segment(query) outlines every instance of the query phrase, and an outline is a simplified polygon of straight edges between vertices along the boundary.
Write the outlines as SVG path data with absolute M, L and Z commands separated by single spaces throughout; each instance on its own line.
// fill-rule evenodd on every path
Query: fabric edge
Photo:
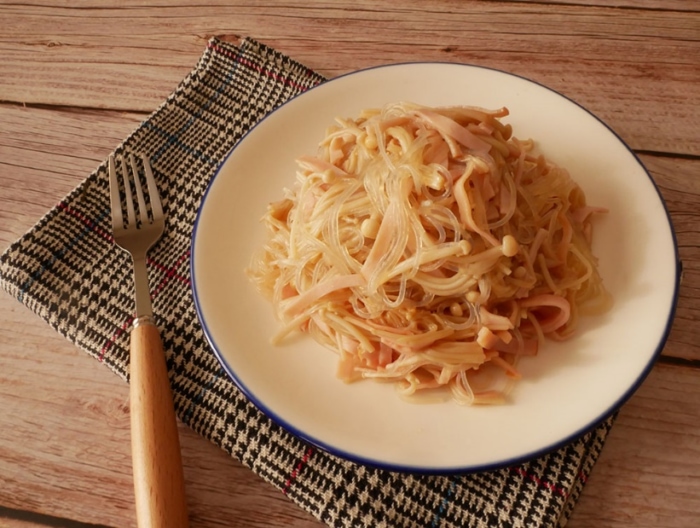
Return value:
M 597 463 L 618 415 L 619 411 L 608 418 L 589 433 L 591 437 L 584 443 L 586 449 L 582 457 L 579 474 L 571 489 L 563 506 L 559 518 L 555 524 L 556 528 L 564 528 L 568 523 L 588 482 L 591 473 Z

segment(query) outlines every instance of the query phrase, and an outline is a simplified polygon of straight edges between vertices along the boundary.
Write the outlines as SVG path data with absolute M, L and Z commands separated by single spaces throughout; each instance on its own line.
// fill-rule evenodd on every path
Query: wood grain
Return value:
M 684 272 L 676 319 L 660 362 L 622 411 L 569 524 L 570 528 L 695 527 L 700 516 L 700 184 L 700 41 L 700 3 L 681 0 L 596 0 L 458 1 L 321 0 L 311 3 L 191 0 L 185 5 L 168 0 L 0 2 L 0 251 L 26 231 L 95 168 L 161 102 L 192 68 L 212 35 L 235 41 L 247 35 L 273 46 L 329 76 L 379 64 L 416 60 L 458 61 L 498 68 L 537 80 L 583 104 L 610 125 L 636 151 L 663 195 L 676 231 Z M 125 527 L 135 526 L 129 435 L 128 386 L 97 361 L 72 346 L 11 297 L 0 294 L 0 526 L 19 528 L 81 523 Z M 179 431 L 192 527 L 253 526 L 320 527 L 319 523 L 217 447 L 180 424 Z
M 661 3 L 656 0 L 514 0 L 520 2 L 536 4 L 548 4 L 594 6 L 612 8 L 627 8 L 648 9 L 658 11 L 676 11 L 696 13 L 700 12 L 700 8 L 696 2 L 684 0 L 668 0 Z
M 27 230 L 76 186 L 103 161 L 115 146 L 138 126 L 143 118 L 142 114 L 115 112 L 103 112 L 99 114 L 89 110 L 30 108 L 12 104 L 5 104 L 0 107 L 2 114 L 2 126 L 0 130 L 0 244 L 2 250 Z
M 8 105 L 3 108 L 3 114 L 10 128 L 0 131 L 0 171 L 8 176 L 0 178 L 0 250 L 4 248 L 28 230 L 39 218 L 101 163 L 120 140 L 131 132 L 143 118 L 144 114 L 109 112 L 95 124 L 95 111 L 82 109 L 59 110 Z M 696 322 L 700 315 L 700 235 L 698 228 L 700 193 L 700 180 L 693 176 L 700 171 L 700 160 L 641 154 L 640 159 L 657 184 L 669 210 L 676 233 L 685 270 L 675 322 L 669 341 L 664 350 L 664 355 L 700 360 L 700 326 Z M 46 178 L 47 171 L 52 177 Z
M 135 526 L 134 495 L 131 468 L 128 385 L 102 365 L 57 336 L 49 327 L 8 296 L 1 296 L 0 305 L 0 409 L 0 473 L 3 485 L 0 489 L 0 504 L 9 508 L 31 511 L 78 521 L 118 527 Z M 308 526 L 312 519 L 277 491 L 212 444 L 180 424 L 179 428 L 191 526 L 228 526 L 227 512 L 236 511 L 243 526 Z
M 190 2 L 186 7 L 133 3 L 116 10 L 86 2 L 84 10 L 55 6 L 35 6 L 28 12 L 25 6 L 10 3 L 1 9 L 12 22 L 0 33 L 0 49 L 4 55 L 0 67 L 0 100 L 24 103 L 106 108 L 147 112 L 156 107 L 190 69 L 210 36 L 252 36 L 285 52 L 327 76 L 384 63 L 417 60 L 464 62 L 502 69 L 534 79 L 564 93 L 606 121 L 635 149 L 700 155 L 700 137 L 692 132 L 700 117 L 700 53 L 697 30 L 700 14 L 649 10 L 626 10 L 623 17 L 609 8 L 535 3 L 435 1 L 428 8 L 422 0 L 403 1 L 399 10 L 393 2 L 357 0 L 349 10 L 344 2 L 326 1 L 282 9 L 276 4 Z M 324 42 L 336 43 L 329 54 Z
M 654 528 L 662 526 L 685 527 L 696 527 L 700 506 L 700 461 L 696 451 L 700 445 L 700 371 L 660 365 L 656 367 L 642 387 L 622 410 L 577 507 L 569 528 L 588 526 Z
M 128 386 L 96 361 L 52 335 L 52 331 L 37 320 L 27 326 L 25 309 L 0 297 L 0 347 L 0 408 L 10 410 L 0 414 L 0 458 L 3 476 L 0 503 L 12 508 L 21 508 L 81 521 L 126 527 L 134 525 L 129 443 Z M 622 411 L 570 523 L 571 528 L 598 527 L 695 527 L 700 499 L 700 371 L 659 364 Z M 235 510 L 243 526 L 320 526 L 275 490 L 214 446 L 181 425 L 180 432 L 192 527 L 227 526 L 226 515 Z M 66 386 L 75 388 L 70 391 L 57 389 Z M 47 343 L 53 343 L 49 349 L 40 349 Z

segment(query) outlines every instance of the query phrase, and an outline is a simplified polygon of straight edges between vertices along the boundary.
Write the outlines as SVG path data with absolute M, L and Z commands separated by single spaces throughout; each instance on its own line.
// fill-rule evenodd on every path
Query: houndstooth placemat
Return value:
M 208 346 L 196 316 L 190 291 L 189 266 L 190 238 L 197 209 L 206 186 L 229 150 L 256 122 L 289 98 L 325 80 L 321 76 L 265 45 L 246 38 L 239 47 L 213 38 L 193 71 L 182 81 L 173 94 L 114 151 L 145 152 L 151 159 L 168 218 L 165 236 L 150 252 L 148 262 L 154 312 L 162 334 L 179 419 L 245 464 L 306 510 L 330 526 L 399 527 L 407 526 L 550 527 L 565 525 L 611 427 L 612 419 L 568 446 L 525 464 L 485 473 L 443 476 L 396 474 L 344 461 L 312 446 L 286 432 L 259 412 L 229 381 Z M 128 344 L 134 306 L 131 280 L 117 284 L 115 277 L 131 277 L 131 263 L 127 254 L 114 245 L 110 225 L 107 167 L 106 161 L 0 257 L 0 282 L 3 288 L 48 322 L 54 329 L 125 379 L 128 375 Z

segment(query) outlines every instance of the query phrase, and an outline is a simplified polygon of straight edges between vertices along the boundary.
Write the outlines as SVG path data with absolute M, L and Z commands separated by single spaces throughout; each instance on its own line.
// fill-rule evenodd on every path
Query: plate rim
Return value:
M 680 257 L 677 236 L 667 205 L 656 182 L 634 151 L 612 127 L 590 110 L 570 97 L 540 82 L 519 74 L 492 67 L 467 63 L 443 61 L 408 61 L 383 64 L 351 71 L 317 84 L 294 96 L 278 106 L 256 122 L 231 148 L 216 168 L 201 198 L 190 239 L 190 287 L 198 320 L 211 350 L 230 379 L 253 405 L 265 416 L 291 434 L 326 452 L 352 462 L 388 471 L 429 475 L 443 475 L 462 474 L 501 469 L 535 459 L 562 448 L 579 439 L 616 414 L 638 389 L 646 379 L 656 363 L 668 339 L 675 317 L 678 304 L 683 265 Z M 402 464 L 382 461 L 349 452 L 329 444 L 305 432 L 283 418 L 259 400 L 229 364 L 217 344 L 204 316 L 199 298 L 195 274 L 196 262 L 196 253 L 195 249 L 200 220 L 212 187 L 233 154 L 250 134 L 273 115 L 299 98 L 306 97 L 330 83 L 336 83 L 348 77 L 376 70 L 398 68 L 407 66 L 442 66 L 486 70 L 513 77 L 535 85 L 562 98 L 578 107 L 606 128 L 631 155 L 651 183 L 662 206 L 674 251 L 674 270 L 673 291 L 664 329 L 658 339 L 655 350 L 633 384 L 599 416 L 570 434 L 539 449 L 530 450 L 526 453 L 494 462 L 469 465 L 456 465 L 448 467 L 430 467 L 418 464 Z

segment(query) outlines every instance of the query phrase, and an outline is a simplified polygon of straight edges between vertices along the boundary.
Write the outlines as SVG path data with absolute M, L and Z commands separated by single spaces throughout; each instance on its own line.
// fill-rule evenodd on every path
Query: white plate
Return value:
M 262 121 L 233 149 L 212 181 L 202 202 L 194 231 L 191 272 L 194 297 L 200 321 L 214 351 L 231 378 L 260 409 L 290 431 L 341 457 L 390 469 L 423 472 L 445 472 L 489 469 L 515 463 L 556 448 L 585 432 L 616 410 L 639 386 L 663 347 L 675 309 L 679 274 L 676 242 L 666 210 L 652 179 L 628 147 L 601 121 L 566 97 L 526 79 L 491 69 L 446 63 L 411 63 L 386 66 L 352 73 L 327 82 L 291 100 Z M 520 363 L 523 379 L 516 384 L 509 404 L 495 407 L 465 407 L 450 403 L 414 405 L 399 399 L 392 386 L 368 381 L 347 385 L 335 378 L 336 356 L 305 336 L 275 348 L 268 341 L 278 327 L 269 305 L 249 283 L 243 271 L 254 251 L 266 240 L 260 220 L 269 202 L 280 199 L 283 187 L 292 187 L 296 168 L 295 157 L 316 152 L 316 145 L 336 116 L 355 117 L 360 110 L 399 101 L 410 101 L 425 105 L 472 105 L 493 108 L 508 106 L 516 137 L 534 139 L 548 158 L 567 168 L 583 188 L 590 204 L 604 206 L 611 211 L 594 226 L 594 253 L 600 257 L 600 271 L 615 300 L 614 309 L 603 317 L 584 320 L 579 336 L 564 343 L 549 343 L 538 356 Z

